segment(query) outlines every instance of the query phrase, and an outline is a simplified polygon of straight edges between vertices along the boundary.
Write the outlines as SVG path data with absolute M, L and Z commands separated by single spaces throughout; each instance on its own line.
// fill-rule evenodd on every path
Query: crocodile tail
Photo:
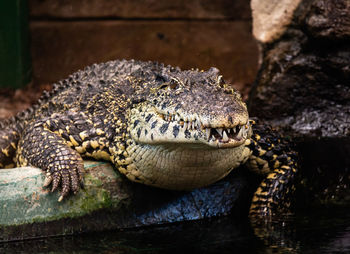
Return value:
M 264 220 L 274 217 L 291 213 L 291 208 L 293 204 L 293 195 L 295 188 L 294 184 L 296 180 L 298 168 L 298 156 L 293 143 L 270 126 L 259 121 L 254 126 L 254 133 L 251 138 L 251 142 L 248 146 L 252 152 L 246 164 L 252 171 L 265 176 L 253 197 L 250 209 L 250 218 L 254 220 L 261 218 Z
M 8 119 L 0 121 L 0 169 L 3 168 L 14 167 L 15 165 L 14 161 L 16 150 L 17 144 L 20 136 L 20 132 L 15 120 L 14 116 L 13 118 Z
M 15 161 L 15 157 L 17 145 L 25 122 L 29 120 L 32 116 L 34 111 L 37 106 L 35 106 L 27 109 L 16 114 L 17 115 L 7 119 L 0 120 L 0 168 L 6 168 L 13 167 L 16 165 Z

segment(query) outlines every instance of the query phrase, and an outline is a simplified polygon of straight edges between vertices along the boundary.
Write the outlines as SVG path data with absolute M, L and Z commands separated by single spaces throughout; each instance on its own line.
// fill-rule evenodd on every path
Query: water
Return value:
M 152 228 L 145 228 L 136 230 L 112 231 L 75 236 L 50 238 L 0 244 L 0 253 L 117 253 L 250 253 L 350 253 L 350 207 L 324 207 L 306 211 L 299 211 L 295 217 L 286 218 L 282 221 L 275 221 L 268 226 L 253 229 L 247 219 L 239 219 L 228 216 L 202 221 L 187 222 Z M 256 233 L 262 237 L 257 237 Z

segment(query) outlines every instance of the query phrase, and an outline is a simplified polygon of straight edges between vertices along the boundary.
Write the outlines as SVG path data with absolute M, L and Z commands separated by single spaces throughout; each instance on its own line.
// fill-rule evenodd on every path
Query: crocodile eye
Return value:
M 171 79 L 169 82 L 165 83 L 164 83 L 157 88 L 159 89 L 163 89 L 167 88 L 169 90 L 178 90 L 176 89 L 180 88 L 180 86 L 179 81 L 178 81 L 175 79 Z
M 161 85 L 157 88 L 160 89 L 164 89 L 168 87 L 168 84 L 166 83 Z

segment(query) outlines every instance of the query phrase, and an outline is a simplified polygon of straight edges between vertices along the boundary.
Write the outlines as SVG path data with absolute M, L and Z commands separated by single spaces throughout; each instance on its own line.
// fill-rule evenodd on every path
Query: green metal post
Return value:
M 6 87 L 17 88 L 23 86 L 31 81 L 31 71 L 32 71 L 30 54 L 29 41 L 28 10 L 28 5 L 27 0 L 0 0 L 0 87 Z

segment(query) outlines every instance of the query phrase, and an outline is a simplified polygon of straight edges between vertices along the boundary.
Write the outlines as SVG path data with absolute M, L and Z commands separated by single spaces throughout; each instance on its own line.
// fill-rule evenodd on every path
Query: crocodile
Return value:
M 293 183 L 297 172 L 297 155 L 286 140 L 273 128 L 249 119 L 247 108 L 238 91 L 225 81 L 217 68 L 213 67 L 206 71 L 196 69 L 186 70 L 154 62 L 147 62 L 132 60 L 116 60 L 89 66 L 54 84 L 50 92 L 44 91 L 37 103 L 9 119 L 0 121 L 0 168 L 35 166 L 45 171 L 44 186 L 54 191 L 60 189 L 59 202 L 71 193 L 77 193 L 83 186 L 83 157 L 109 161 L 123 174 L 132 181 L 160 188 L 174 190 L 190 190 L 209 185 L 225 177 L 232 170 L 244 164 L 249 169 L 261 175 L 262 180 L 251 201 L 250 213 L 252 217 L 266 217 L 289 210 L 294 187 Z

